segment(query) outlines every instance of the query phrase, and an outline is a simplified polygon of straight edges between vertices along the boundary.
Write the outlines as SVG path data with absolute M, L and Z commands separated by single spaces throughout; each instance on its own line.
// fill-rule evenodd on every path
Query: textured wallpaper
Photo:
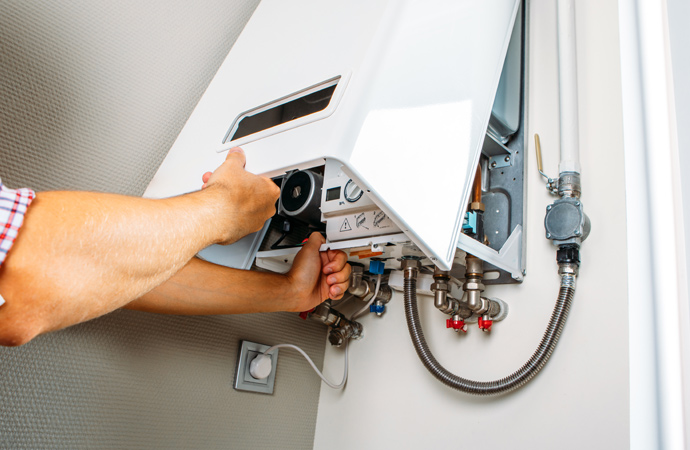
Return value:
M 55 3 L 36 0 L 0 1 L 0 178 L 11 187 L 32 187 L 37 190 L 78 189 L 141 195 L 219 66 L 255 8 L 259 0 L 146 0 L 63 0 Z M 300 356 L 281 350 L 274 396 L 235 392 L 232 387 L 237 349 L 242 338 L 270 344 L 287 342 L 301 345 L 321 366 L 324 352 L 325 328 L 287 313 L 213 317 L 181 317 L 119 311 L 105 317 L 43 337 L 17 349 L 0 348 L 0 449 L 250 449 L 297 449 L 312 448 L 320 382 Z

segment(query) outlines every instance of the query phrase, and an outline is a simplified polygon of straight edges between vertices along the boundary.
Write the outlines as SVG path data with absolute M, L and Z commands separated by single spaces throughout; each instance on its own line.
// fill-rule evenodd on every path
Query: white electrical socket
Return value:
M 252 360 L 258 355 L 263 353 L 270 348 L 269 346 L 248 341 L 241 341 L 241 345 L 238 354 L 237 366 L 235 376 L 234 389 L 269 394 L 273 394 L 279 349 L 273 350 L 269 356 L 272 362 L 272 368 L 270 373 L 267 378 L 261 379 L 257 379 L 252 376 L 250 372 L 250 365 Z

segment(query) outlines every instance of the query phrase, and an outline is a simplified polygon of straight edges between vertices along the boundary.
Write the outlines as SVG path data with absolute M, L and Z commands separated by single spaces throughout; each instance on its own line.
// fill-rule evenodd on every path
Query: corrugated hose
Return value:
M 558 298 L 546 330 L 538 347 L 529 360 L 519 369 L 506 377 L 493 381 L 473 381 L 458 376 L 450 372 L 439 363 L 431 352 L 426 342 L 419 319 L 416 289 L 416 277 L 404 277 L 404 301 L 407 324 L 415 349 L 424 366 L 441 382 L 450 387 L 469 394 L 480 395 L 493 395 L 505 393 L 521 387 L 537 374 L 545 365 L 555 348 L 565 324 L 575 291 L 576 276 L 571 274 L 561 275 L 561 284 Z

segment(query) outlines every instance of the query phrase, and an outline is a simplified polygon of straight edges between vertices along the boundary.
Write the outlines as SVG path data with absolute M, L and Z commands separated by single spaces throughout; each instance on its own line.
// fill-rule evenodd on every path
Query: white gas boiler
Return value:
M 520 108 L 521 33 L 513 30 L 520 10 L 519 0 L 354 0 L 346 2 L 315 0 L 263 0 L 219 69 L 148 188 L 145 197 L 167 197 L 200 189 L 200 175 L 221 165 L 230 147 L 242 146 L 247 156 L 247 170 L 274 178 L 282 188 L 279 215 L 298 224 L 273 223 L 281 238 L 299 228 L 325 231 L 328 247 L 352 250 L 351 257 L 394 257 L 414 255 L 443 270 L 452 270 L 458 248 L 476 255 L 515 281 L 523 279 L 521 216 L 519 223 L 487 217 L 487 226 L 496 221 L 496 231 L 484 241 L 470 238 L 461 231 L 472 219 L 466 215 L 475 173 L 482 153 L 483 171 L 512 167 L 518 158 L 503 144 L 516 129 Z M 208 248 L 201 256 L 214 262 L 247 269 L 252 264 L 270 225 L 232 246 Z M 272 250 L 264 244 L 259 259 L 268 265 L 297 250 L 273 243 Z M 517 64 L 518 84 L 500 78 L 505 64 L 507 72 Z M 510 42 L 517 42 L 515 58 L 508 53 Z M 522 190 L 523 177 L 510 176 Z

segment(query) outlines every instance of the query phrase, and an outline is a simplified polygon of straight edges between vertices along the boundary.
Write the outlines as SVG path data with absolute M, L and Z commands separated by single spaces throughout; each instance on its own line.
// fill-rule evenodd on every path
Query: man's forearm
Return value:
M 240 147 L 229 150 L 225 160 L 215 171 L 204 174 L 202 191 L 170 199 L 152 200 L 115 195 L 83 192 L 53 192 L 39 193 L 24 217 L 24 223 L 0 270 L 0 293 L 7 302 L 0 307 L 0 345 L 19 345 L 44 332 L 54 330 L 96 317 L 120 307 L 143 295 L 179 270 L 201 249 L 213 243 L 230 243 L 259 229 L 274 213 L 280 189 L 269 179 L 244 171 L 246 160 Z
M 27 213 L 20 233 L 0 270 L 0 293 L 8 302 L 0 308 L 0 328 L 16 330 L 16 339 L 21 343 L 36 334 L 60 328 L 98 316 L 115 309 L 144 294 L 168 278 L 187 263 L 192 256 L 202 248 L 221 239 L 221 234 L 213 219 L 221 202 L 217 201 L 212 190 L 208 190 L 170 199 L 153 200 L 115 195 L 83 192 L 49 192 L 39 193 Z
M 158 313 L 198 315 L 219 314 L 233 314 L 295 310 L 298 306 L 298 292 L 294 290 L 287 276 L 280 274 L 233 269 L 209 263 L 194 257 L 186 266 L 166 282 L 138 299 L 128 304 L 125 308 Z
M 341 299 L 348 287 L 351 268 L 347 263 L 347 255 L 340 251 L 330 250 L 326 252 L 319 251 L 325 240 L 319 233 L 313 233 L 297 254 L 288 273 L 280 274 L 231 269 L 194 258 L 170 279 L 145 295 L 129 304 L 127 308 L 151 312 L 175 314 L 230 314 L 281 311 L 305 311 L 311 309 L 328 298 Z

